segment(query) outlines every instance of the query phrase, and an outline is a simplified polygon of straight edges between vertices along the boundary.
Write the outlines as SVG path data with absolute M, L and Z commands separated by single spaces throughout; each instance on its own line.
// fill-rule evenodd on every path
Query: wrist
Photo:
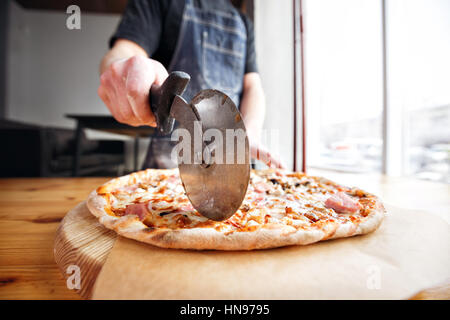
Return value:
M 248 129 L 247 130 L 247 135 L 249 142 L 250 145 L 258 145 L 260 144 L 261 134 L 261 130 L 259 130 L 250 128 Z

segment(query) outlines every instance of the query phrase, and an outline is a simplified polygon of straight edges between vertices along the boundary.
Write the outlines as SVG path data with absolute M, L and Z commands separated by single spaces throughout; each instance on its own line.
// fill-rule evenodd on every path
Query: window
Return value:
M 371 0 L 306 0 L 304 12 L 305 38 L 305 92 L 307 111 L 307 163 L 312 166 L 341 170 L 361 172 L 380 171 L 382 162 L 382 68 L 381 15 L 380 2 Z
M 420 178 L 450 183 L 450 6 L 450 2 L 446 0 L 401 0 L 387 3 L 387 24 L 388 98 L 388 107 L 401 110 L 402 120 L 400 124 L 402 138 L 401 155 L 403 162 L 402 174 L 414 176 Z
M 304 0 L 305 92 L 307 111 L 307 130 L 308 166 L 353 172 L 385 172 L 392 175 L 406 175 L 450 183 L 450 58 L 450 2 L 446 0 L 400 0 L 396 1 L 356 0 Z M 383 26 L 386 33 L 386 41 L 383 45 Z M 387 151 L 383 158 L 383 143 Z M 383 54 L 387 59 L 383 65 Z M 383 109 L 387 118 L 383 120 Z M 383 20 L 383 2 L 385 7 Z M 383 127 L 386 133 L 383 138 Z

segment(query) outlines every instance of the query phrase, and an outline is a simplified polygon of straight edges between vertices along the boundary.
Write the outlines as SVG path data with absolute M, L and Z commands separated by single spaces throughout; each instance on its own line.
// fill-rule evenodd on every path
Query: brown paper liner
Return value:
M 93 292 L 93 299 L 405 299 L 424 289 L 438 285 L 450 280 L 450 225 L 434 214 L 387 206 L 388 213 L 379 229 L 370 234 L 354 237 L 327 241 L 305 246 L 293 246 L 266 250 L 229 252 L 164 249 L 120 237 L 116 242 L 96 282 Z

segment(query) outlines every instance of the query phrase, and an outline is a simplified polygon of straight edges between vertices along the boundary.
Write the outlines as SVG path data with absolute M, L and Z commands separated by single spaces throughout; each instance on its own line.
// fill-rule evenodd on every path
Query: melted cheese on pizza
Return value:
M 114 216 L 134 215 L 149 227 L 174 229 L 183 228 L 213 228 L 220 232 L 229 233 L 241 231 L 253 231 L 259 228 L 269 228 L 279 224 L 292 227 L 296 229 L 303 228 L 319 227 L 324 223 L 333 221 L 341 223 L 357 222 L 366 215 L 365 212 L 374 205 L 374 200 L 359 191 L 337 185 L 331 182 L 299 173 L 291 173 L 278 170 L 252 171 L 249 186 L 244 200 L 239 210 L 227 220 L 218 222 L 210 220 L 198 213 L 191 205 L 186 195 L 177 170 L 168 170 L 164 173 L 152 176 L 146 181 L 141 181 L 100 194 L 107 199 L 108 206 L 105 210 Z

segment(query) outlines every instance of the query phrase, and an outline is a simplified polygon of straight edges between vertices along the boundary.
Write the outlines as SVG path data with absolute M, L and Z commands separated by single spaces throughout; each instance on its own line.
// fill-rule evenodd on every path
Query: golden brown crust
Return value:
M 201 227 L 183 228 L 156 227 L 148 226 L 135 215 L 115 216 L 112 211 L 109 201 L 110 193 L 120 188 L 146 181 L 151 177 L 173 174 L 176 169 L 168 170 L 159 170 L 149 169 L 111 180 L 96 190 L 92 191 L 88 198 L 87 205 L 92 214 L 96 216 L 104 226 L 115 231 L 119 234 L 126 237 L 161 247 L 168 248 L 193 249 L 240 250 L 248 250 L 270 248 L 291 245 L 304 245 L 324 240 L 351 236 L 368 233 L 376 229 L 380 224 L 384 216 L 385 210 L 380 200 L 376 197 L 362 190 L 344 187 L 326 179 L 318 177 L 309 177 L 321 184 L 324 189 L 328 187 L 338 190 L 343 190 L 367 203 L 363 208 L 361 215 L 356 216 L 349 220 L 330 219 L 320 220 L 304 227 L 296 227 L 286 224 L 269 222 L 264 223 L 263 227 L 242 229 L 238 232 L 228 232 L 206 225 Z M 296 177 L 302 178 L 307 176 L 301 173 L 288 173 Z M 273 173 L 270 169 L 258 173 L 264 174 Z

